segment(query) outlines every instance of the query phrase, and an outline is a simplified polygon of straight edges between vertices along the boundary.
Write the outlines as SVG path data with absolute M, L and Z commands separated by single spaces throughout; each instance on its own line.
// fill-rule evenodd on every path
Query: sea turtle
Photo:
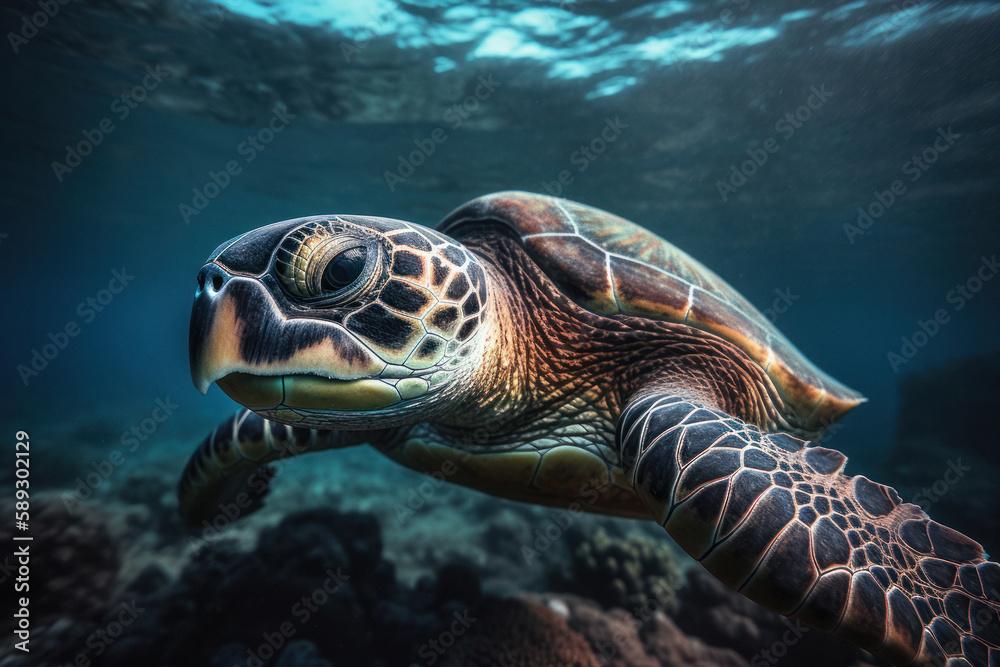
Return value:
M 353 215 L 314 216 L 271 224 L 233 239 L 214 251 L 200 271 L 190 327 L 190 361 L 195 385 L 204 393 L 213 381 L 245 408 L 205 438 L 179 482 L 180 512 L 194 526 L 254 510 L 267 481 L 266 463 L 293 454 L 367 443 L 400 464 L 496 495 L 536 503 L 654 520 L 717 578 L 768 608 L 831 632 L 897 664 L 1000 666 L 1000 565 L 987 560 L 979 543 L 938 523 L 883 484 L 844 475 L 845 455 L 813 443 L 838 418 L 865 399 L 816 368 L 734 289 L 685 253 L 632 222 L 588 206 L 543 195 L 509 191 L 482 197 L 455 210 L 434 230 L 399 220 Z

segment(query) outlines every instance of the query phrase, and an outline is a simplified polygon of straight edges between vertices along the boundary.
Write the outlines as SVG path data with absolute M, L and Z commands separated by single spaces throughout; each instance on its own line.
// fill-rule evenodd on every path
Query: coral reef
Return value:
M 551 608 L 565 618 L 569 627 L 585 637 L 604 667 L 658 667 L 662 665 L 700 667 L 746 667 L 747 663 L 732 650 L 712 647 L 701 640 L 687 636 L 673 622 L 660 611 L 636 616 L 619 609 L 603 610 L 592 602 L 576 596 L 566 595 L 545 595 L 540 598 Z
M 566 537 L 570 554 L 570 563 L 568 568 L 562 563 L 555 562 L 549 567 L 549 590 L 569 592 L 591 598 L 607 608 L 619 607 L 633 612 L 644 607 L 653 606 L 669 612 L 675 608 L 676 590 L 681 579 L 668 538 L 658 540 L 635 534 L 626 539 L 620 536 L 612 536 L 602 527 L 598 527 L 592 534 L 579 529 L 568 531 Z
M 77 622 L 93 621 L 99 618 L 111 598 L 116 585 L 121 564 L 119 545 L 106 527 L 108 518 L 106 514 L 89 506 L 77 505 L 71 510 L 59 498 L 42 496 L 34 500 L 31 507 L 31 527 L 30 588 L 34 626 L 53 624 L 62 618 Z M 7 608 L 13 606 L 15 595 L 5 596 L 4 617 L 5 639 L 10 633 L 12 615 L 6 613 Z M 0 539 L 5 544 L 14 544 L 11 533 L 13 526 L 5 522 L 0 528 Z M 13 507 L 3 509 L 6 516 L 14 516 Z
M 703 569 L 696 567 L 687 571 L 687 585 L 679 592 L 679 611 L 673 616 L 677 626 L 684 632 L 714 645 L 731 648 L 752 664 L 773 664 L 772 660 L 781 660 L 792 665 L 801 664 L 848 665 L 862 661 L 876 665 L 887 665 L 866 652 L 831 635 L 817 631 L 762 607 L 724 585 Z
M 96 666 L 166 665 L 170 664 L 275 667 L 327 667 L 410 664 L 422 646 L 483 599 L 479 579 L 468 565 L 450 562 L 439 568 L 437 576 L 420 579 L 412 589 L 397 582 L 393 565 L 382 557 L 381 527 L 374 515 L 318 509 L 289 514 L 277 525 L 262 529 L 253 549 L 229 537 L 201 543 L 175 579 L 154 563 L 142 569 L 113 599 L 106 590 L 86 616 L 50 630 L 32 655 L 32 665 L 52 665 L 85 660 Z M 48 528 L 70 523 L 66 542 L 78 549 L 79 530 L 71 520 L 53 521 L 49 509 L 39 519 Z M 110 548 L 113 543 L 104 534 L 87 537 Z M 72 578 L 67 585 L 80 585 L 80 595 L 89 590 L 87 582 Z M 93 566 L 81 570 L 80 577 L 104 571 Z M 104 553 L 88 544 L 91 560 Z M 58 608 L 55 602 L 42 598 L 48 609 Z M 107 585 L 106 577 L 94 580 Z
M 163 593 L 140 597 L 140 606 L 151 610 L 136 621 L 140 628 L 128 635 L 134 640 L 117 642 L 108 652 L 108 664 L 156 664 L 157 660 L 177 664 L 195 664 L 206 655 L 218 655 L 223 644 L 228 656 L 239 650 L 242 664 L 268 664 L 277 655 L 283 661 L 293 638 L 311 641 L 320 656 L 336 656 L 338 663 L 354 665 L 371 664 L 376 654 L 384 653 L 379 637 L 394 617 L 383 609 L 394 602 L 408 612 L 400 625 L 416 639 L 434 629 L 441 619 L 433 613 L 424 614 L 409 612 L 422 606 L 412 592 L 397 586 L 393 566 L 382 558 L 381 527 L 372 515 L 321 510 L 309 510 L 288 515 L 279 525 L 261 531 L 256 548 L 248 553 L 229 540 L 211 542 L 198 551 L 175 584 Z M 405 634 L 400 642 L 390 642 L 391 646 L 407 647 Z M 253 608 L 253 615 L 241 612 Z
M 446 649 L 445 635 L 440 636 L 436 646 L 440 646 L 443 654 L 441 667 L 599 667 L 600 663 L 583 637 L 570 629 L 565 620 L 545 605 L 525 600 L 488 597 L 469 615 L 469 627 L 455 642 L 452 648 Z M 434 651 L 429 649 L 420 656 L 433 657 Z
M 123 503 L 141 506 L 148 509 L 148 530 L 157 537 L 159 544 L 186 537 L 187 531 L 181 522 L 177 509 L 176 490 L 176 483 L 172 480 L 165 479 L 163 475 L 154 470 L 137 469 L 128 471 L 114 488 L 116 495 Z
M 318 648 L 313 642 L 306 640 L 290 640 L 275 663 L 273 667 L 334 667 L 333 663 L 321 657 Z M 227 644 L 222 647 L 212 660 L 211 667 L 231 667 L 242 664 L 246 665 L 249 661 L 243 646 L 238 644 Z
M 642 627 L 641 636 L 648 653 L 656 658 L 661 665 L 682 666 L 703 666 L 716 665 L 720 667 L 741 667 L 747 664 L 733 649 L 710 646 L 701 640 L 684 634 L 671 619 L 664 617 L 656 617 Z
M 333 667 L 332 663 L 320 657 L 318 649 L 314 643 L 306 640 L 298 640 L 290 642 L 281 655 L 274 667 Z
M 276 524 L 262 526 L 255 538 L 246 531 L 224 532 L 222 538 L 195 542 L 179 567 L 145 553 L 166 548 L 158 539 L 143 536 L 165 528 L 160 520 L 132 521 L 132 505 L 99 505 L 92 501 L 68 514 L 59 500 L 40 504 L 37 526 L 55 548 L 49 561 L 39 560 L 46 585 L 36 612 L 50 623 L 34 635 L 30 665 L 44 667 L 85 661 L 96 667 L 179 665 L 222 667 L 392 667 L 416 664 L 467 665 L 471 667 L 561 666 L 654 667 L 665 665 L 740 667 L 787 654 L 789 664 L 845 665 L 874 659 L 834 638 L 804 630 L 787 642 L 787 633 L 797 626 L 732 592 L 696 567 L 675 599 L 672 595 L 678 576 L 673 558 L 646 539 L 618 535 L 601 520 L 581 521 L 566 548 L 545 553 L 548 569 L 566 568 L 562 584 L 587 596 L 550 593 L 523 595 L 483 594 L 482 563 L 446 561 L 410 585 L 401 582 L 384 554 L 380 523 L 373 514 L 317 509 L 289 513 Z M 118 517 L 110 530 L 100 523 L 105 515 L 95 507 L 111 507 Z M 30 664 L 14 655 L 0 660 L 0 667 Z M 655 585 L 666 582 L 671 587 L 659 595 Z M 72 587 L 71 597 L 57 597 Z

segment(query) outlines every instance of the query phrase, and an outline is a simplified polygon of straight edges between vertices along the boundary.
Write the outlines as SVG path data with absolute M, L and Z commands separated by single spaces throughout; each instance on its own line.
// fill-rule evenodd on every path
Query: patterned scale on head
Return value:
M 375 410 L 402 418 L 412 407 L 427 412 L 447 377 L 464 372 L 479 343 L 480 315 L 489 297 L 483 269 L 466 249 L 434 231 L 402 221 L 344 216 L 305 218 L 272 225 L 244 235 L 218 248 L 200 275 L 196 300 L 211 301 L 192 318 L 192 370 L 203 391 L 214 380 L 232 397 L 265 417 L 302 426 L 330 427 L 335 413 L 337 428 L 349 427 L 356 416 Z

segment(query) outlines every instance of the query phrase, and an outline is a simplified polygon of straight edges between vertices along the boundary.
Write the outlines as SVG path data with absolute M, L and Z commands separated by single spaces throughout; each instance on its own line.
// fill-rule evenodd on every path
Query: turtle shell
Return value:
M 706 267 L 668 242 L 636 224 L 599 209 L 555 197 L 522 192 L 502 192 L 475 199 L 451 213 L 438 227 L 442 232 L 460 240 L 464 229 L 485 223 L 502 224 L 521 241 L 528 254 L 568 297 L 584 308 L 603 315 L 627 315 L 684 324 L 718 336 L 738 346 L 763 369 L 775 385 L 792 423 L 809 432 L 823 432 L 832 422 L 865 399 L 815 366 L 774 327 L 772 323 L 737 291 Z

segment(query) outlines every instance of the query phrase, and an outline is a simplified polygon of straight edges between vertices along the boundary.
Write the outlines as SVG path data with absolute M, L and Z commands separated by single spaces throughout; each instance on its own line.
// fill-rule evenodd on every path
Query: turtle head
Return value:
M 378 429 L 426 419 L 458 392 L 481 355 L 481 321 L 487 301 L 486 276 L 477 258 L 454 240 L 419 225 L 384 218 L 353 216 L 317 216 L 276 223 L 242 235 L 219 246 L 200 270 L 190 325 L 190 361 L 194 383 L 203 394 L 214 381 L 233 399 L 267 419 L 312 428 Z

